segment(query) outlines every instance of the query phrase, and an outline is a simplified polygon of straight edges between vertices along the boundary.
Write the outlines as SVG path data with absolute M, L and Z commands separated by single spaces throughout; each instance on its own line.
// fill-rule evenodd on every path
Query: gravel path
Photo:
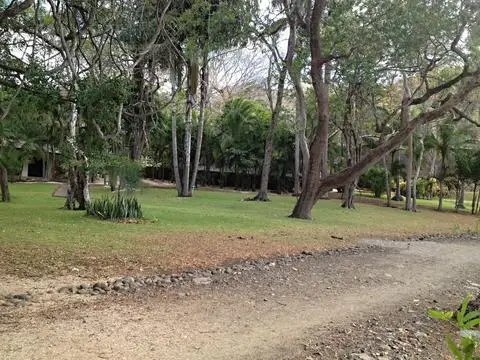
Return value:
M 359 360 L 430 359 L 446 358 L 442 340 L 449 327 L 426 318 L 425 311 L 432 307 L 455 306 L 467 292 L 480 293 L 480 239 L 474 235 L 452 239 L 431 239 L 411 242 L 365 241 L 360 248 L 265 261 L 240 265 L 227 271 L 208 273 L 192 273 L 190 280 L 168 286 L 140 286 L 135 292 L 113 291 L 98 296 L 52 292 L 52 281 L 35 281 L 35 291 L 26 292 L 28 299 L 17 299 L 15 307 L 6 299 L 0 309 L 0 359 L 291 359 L 355 359 Z M 3 281 L 8 291 L 28 291 L 10 278 Z M 32 288 L 33 283 L 29 282 L 21 285 Z

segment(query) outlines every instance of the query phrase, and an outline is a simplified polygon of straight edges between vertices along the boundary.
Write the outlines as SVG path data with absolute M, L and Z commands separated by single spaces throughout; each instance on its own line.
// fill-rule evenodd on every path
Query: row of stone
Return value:
M 258 260 L 246 261 L 226 267 L 217 267 L 204 270 L 191 270 L 180 273 L 168 274 L 163 274 L 156 276 L 143 278 L 139 277 L 127 276 L 117 279 L 89 284 L 85 284 L 65 286 L 58 289 L 58 293 L 88 295 L 102 295 L 111 292 L 117 292 L 121 293 L 134 292 L 143 287 L 154 286 L 164 288 L 176 286 L 186 282 L 190 282 L 196 285 L 209 285 L 215 280 L 212 278 L 222 274 L 233 275 L 240 274 L 245 271 L 267 271 L 278 265 L 285 265 L 290 264 L 295 261 L 301 261 L 308 257 L 314 256 L 315 252 L 305 251 L 300 254 L 294 255 L 281 256 L 271 260 L 260 259 Z M 333 250 L 316 254 L 331 255 L 340 251 L 356 251 L 356 248 L 340 250 Z

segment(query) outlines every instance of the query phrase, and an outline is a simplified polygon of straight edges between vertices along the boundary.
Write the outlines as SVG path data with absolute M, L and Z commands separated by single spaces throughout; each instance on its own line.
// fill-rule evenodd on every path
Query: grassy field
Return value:
M 437 209 L 439 201 L 437 197 L 430 200 L 426 199 L 418 198 L 417 201 L 417 206 L 425 208 Z M 471 211 L 472 200 L 473 196 L 473 192 L 466 192 L 465 195 L 465 202 L 464 200 L 465 209 L 459 211 L 467 213 Z M 447 211 L 455 211 L 455 199 L 449 198 L 443 198 L 443 209 Z M 374 199 L 373 193 L 368 191 L 362 191 L 357 194 L 360 196 Z M 392 206 L 400 207 L 404 206 L 405 202 L 403 201 L 400 202 L 392 201 Z M 386 195 L 382 195 L 381 200 L 386 201 Z
M 235 192 L 207 191 L 197 191 L 194 198 L 177 198 L 174 190 L 146 188 L 137 192 L 147 220 L 140 224 L 125 224 L 104 222 L 85 216 L 85 212 L 70 212 L 62 209 L 64 199 L 51 196 L 56 185 L 42 184 L 15 184 L 10 187 L 13 196 L 10 204 L 0 203 L 0 273 L 24 276 L 56 275 L 69 274 L 73 271 L 89 276 L 107 276 L 125 273 L 137 274 L 171 270 L 188 267 L 214 265 L 240 258 L 262 257 L 305 250 L 347 246 L 356 243 L 361 237 L 397 237 L 421 233 L 431 233 L 473 230 L 478 227 L 479 219 L 465 214 L 441 213 L 425 210 L 413 214 L 400 210 L 359 203 L 356 211 L 342 209 L 338 200 L 320 201 L 313 212 L 314 221 L 304 221 L 287 218 L 296 200 L 290 196 L 272 196 L 272 202 L 262 203 L 241 201 L 250 194 Z M 101 188 L 94 188 L 93 197 L 107 192 Z M 343 240 L 333 239 L 340 236 Z

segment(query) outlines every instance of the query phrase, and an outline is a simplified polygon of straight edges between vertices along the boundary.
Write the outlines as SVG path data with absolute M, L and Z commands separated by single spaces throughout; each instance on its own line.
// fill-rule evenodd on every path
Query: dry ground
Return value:
M 211 285 L 195 286 L 191 283 L 165 290 L 145 289 L 132 295 L 96 297 L 47 293 L 73 278 L 27 280 L 23 284 L 13 277 L 4 277 L 0 283 L 4 291 L 32 290 L 34 301 L 27 307 L 0 307 L 0 359 L 285 359 L 343 359 L 363 351 L 373 359 L 443 359 L 446 355 L 442 340 L 448 328 L 426 317 L 425 311 L 432 306 L 454 306 L 468 292 L 478 292 L 480 280 L 480 241 L 477 236 L 464 239 L 412 242 L 364 241 L 360 249 L 310 256 L 282 265 L 276 264 L 263 271 L 249 271 L 215 275 Z

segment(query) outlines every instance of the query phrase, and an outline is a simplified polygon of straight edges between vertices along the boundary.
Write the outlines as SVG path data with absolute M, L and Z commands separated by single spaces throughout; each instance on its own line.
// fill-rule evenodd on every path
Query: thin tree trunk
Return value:
M 307 115 L 305 95 L 301 79 L 301 69 L 293 67 L 293 57 L 287 57 L 286 65 L 290 77 L 294 85 L 296 98 L 296 124 L 297 128 L 296 135 L 296 151 L 298 151 L 297 142 L 300 148 L 302 155 L 303 166 L 302 171 L 302 183 L 305 183 L 308 171 L 308 164 L 310 156 L 306 134 Z M 293 47 L 293 53 L 297 44 L 297 34 L 298 20 L 295 14 L 289 17 L 289 28 L 291 40 Z M 300 192 L 300 185 L 296 189 L 295 191 L 298 195 Z M 285 8 L 288 8 L 288 4 L 284 2 Z
M 282 107 L 285 85 L 287 70 L 284 65 L 280 71 L 277 90 L 277 95 L 275 107 L 273 111 L 269 128 L 266 139 L 266 143 L 261 178 L 260 188 L 257 194 L 253 199 L 257 201 L 269 201 L 268 194 L 268 186 L 273 150 L 274 133 L 279 119 Z
M 0 182 L 1 198 L 2 202 L 9 202 L 10 200 L 10 196 L 8 180 L 8 173 L 6 168 L 2 165 L 0 165 Z
M 433 152 L 432 159 L 430 167 L 430 169 L 429 173 L 430 177 L 435 177 L 436 171 L 436 166 L 437 152 L 434 148 Z
M 460 183 L 459 193 L 459 197 L 457 207 L 459 209 L 465 209 L 465 183 L 466 182 L 462 181 Z
M 423 161 L 424 151 L 424 141 L 422 137 L 420 140 L 420 153 L 417 161 L 416 170 L 413 181 L 413 190 L 412 188 L 413 193 L 412 206 L 412 211 L 417 211 L 417 186 L 419 175 L 420 175 L 421 167 Z
M 406 191 L 405 210 L 410 211 L 412 210 L 412 193 L 412 185 L 413 163 L 413 133 L 408 136 L 407 154 L 406 159 Z M 411 120 L 411 115 L 409 107 L 409 102 L 411 97 L 411 93 L 408 84 L 406 75 L 404 72 L 403 77 L 403 84 L 404 90 L 403 94 L 401 115 L 402 119 L 402 125 L 406 127 Z
M 172 147 L 172 153 L 173 169 L 176 187 L 178 196 L 182 196 L 182 184 L 180 176 L 179 168 L 178 155 L 177 130 L 177 126 L 178 106 L 177 93 L 180 83 L 179 77 L 174 68 L 171 71 L 172 95 L 174 98 L 172 105 L 171 117 Z
M 193 110 L 196 105 L 196 94 L 198 78 L 198 65 L 194 61 L 190 61 L 188 69 L 188 79 L 187 94 L 186 105 L 185 124 L 184 147 L 184 167 L 183 171 L 182 194 L 183 197 L 187 197 L 191 196 L 190 189 L 190 176 L 191 154 L 192 125 L 192 120 Z
M 437 209 L 438 211 L 442 211 L 443 209 L 443 194 L 444 182 L 443 178 L 439 180 L 440 184 L 440 188 L 439 201 Z
M 295 155 L 294 160 L 295 158 L 294 165 L 294 187 L 293 191 L 294 195 L 296 195 L 300 194 L 300 142 L 299 135 L 297 132 L 295 135 Z
M 208 102 L 209 80 L 208 50 L 204 50 L 202 67 L 201 72 L 200 96 L 199 115 L 197 137 L 196 149 L 193 169 L 192 176 L 192 180 L 190 186 L 190 196 L 192 196 L 193 190 L 196 185 L 197 174 L 200 160 L 203 137 L 204 124 L 205 120 L 205 110 Z
M 387 164 L 386 156 L 384 156 L 383 159 L 383 165 L 385 172 L 386 176 L 385 177 L 385 188 L 387 199 L 387 207 L 390 207 L 391 205 L 391 197 L 390 178 L 390 173 L 388 169 Z
M 475 213 L 477 197 L 477 182 L 476 184 L 475 182 L 473 192 L 472 205 L 471 212 L 473 216 Z

